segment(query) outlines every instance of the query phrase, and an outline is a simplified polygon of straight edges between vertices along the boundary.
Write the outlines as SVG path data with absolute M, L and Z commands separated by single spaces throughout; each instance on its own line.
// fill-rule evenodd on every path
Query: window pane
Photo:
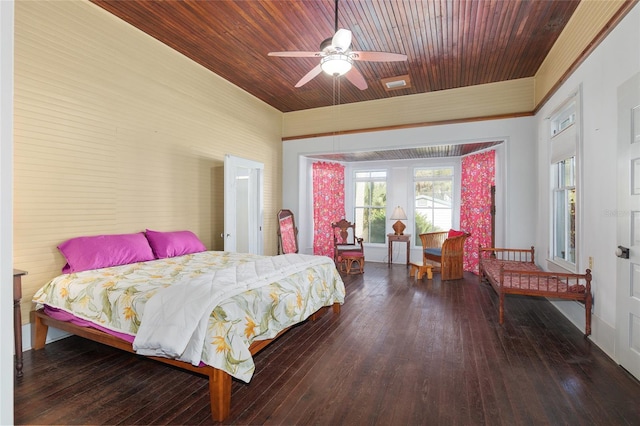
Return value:
M 433 169 L 416 169 L 414 173 L 414 214 L 415 219 L 414 223 L 416 235 L 415 245 L 420 246 L 420 239 L 416 236 L 422 233 L 446 230 L 450 229 L 452 225 L 452 217 L 453 211 L 452 207 L 453 189 L 453 167 Z
M 382 207 L 386 206 L 386 182 L 372 182 L 371 201 L 372 206 Z
M 565 188 L 575 186 L 575 156 L 557 163 L 557 171 L 556 173 L 558 178 L 557 187 L 560 188 Z
M 385 243 L 386 239 L 386 171 L 360 171 L 355 173 L 356 180 L 355 187 L 355 193 L 354 214 L 356 226 L 356 234 L 363 239 L 364 243 Z
M 356 182 L 355 201 L 355 205 L 357 206 L 370 205 L 370 192 L 368 187 L 370 182 Z
M 554 213 L 554 257 L 559 258 L 571 263 L 575 263 L 576 253 L 575 254 L 576 245 L 575 236 L 576 214 L 576 193 L 575 188 L 564 190 L 559 190 L 555 192 Z
M 414 175 L 416 179 L 425 178 L 430 178 L 444 176 L 453 176 L 453 168 L 443 168 L 441 169 L 417 169 Z
M 359 237 L 363 238 L 363 242 L 368 243 L 385 243 L 385 231 L 386 217 L 384 208 L 364 208 L 360 207 L 355 209 L 356 211 L 356 233 Z

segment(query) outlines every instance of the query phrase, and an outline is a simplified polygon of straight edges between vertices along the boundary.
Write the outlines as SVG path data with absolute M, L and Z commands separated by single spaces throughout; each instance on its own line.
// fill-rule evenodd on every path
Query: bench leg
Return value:
M 588 294 L 585 303 L 585 337 L 590 335 L 591 333 L 591 316 L 592 298 L 591 294 Z

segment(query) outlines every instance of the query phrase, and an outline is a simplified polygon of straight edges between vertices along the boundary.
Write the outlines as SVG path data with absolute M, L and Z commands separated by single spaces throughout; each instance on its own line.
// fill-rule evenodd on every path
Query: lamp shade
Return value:
M 394 210 L 390 218 L 390 220 L 407 220 L 407 217 L 402 207 L 398 206 Z
M 399 206 L 394 209 L 394 210 L 391 216 L 390 215 L 390 220 L 397 220 L 392 227 L 394 230 L 395 235 L 403 235 L 403 232 L 406 227 L 400 220 L 407 220 L 407 217 L 403 209 Z
M 349 56 L 342 54 L 334 54 L 323 57 L 320 64 L 322 70 L 326 73 L 332 76 L 340 76 L 345 74 L 351 69 L 352 65 L 352 60 Z

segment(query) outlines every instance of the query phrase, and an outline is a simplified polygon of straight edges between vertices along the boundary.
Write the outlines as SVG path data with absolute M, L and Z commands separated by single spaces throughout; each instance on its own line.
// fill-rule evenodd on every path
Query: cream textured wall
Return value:
M 340 131 L 433 122 L 520 113 L 531 112 L 534 106 L 533 100 L 534 78 L 521 79 L 407 96 L 395 97 L 373 101 L 284 113 L 283 137 L 290 137 Z
M 64 262 L 56 247 L 62 240 L 81 235 L 139 232 L 147 228 L 162 230 L 190 229 L 196 233 L 209 249 L 222 249 L 223 211 L 223 158 L 229 154 L 264 163 L 265 191 L 264 245 L 266 254 L 276 254 L 275 216 L 281 205 L 282 170 L 281 113 L 86 0 L 69 1 L 21 1 L 15 3 L 15 90 L 14 267 L 29 271 L 23 282 L 23 322 L 27 322 L 33 293 L 49 279 L 59 274 Z
M 624 4 L 624 0 L 582 0 L 563 31 L 540 67 L 535 77 L 535 105 L 537 106 L 549 93 L 572 65 L 589 46 L 593 40 Z

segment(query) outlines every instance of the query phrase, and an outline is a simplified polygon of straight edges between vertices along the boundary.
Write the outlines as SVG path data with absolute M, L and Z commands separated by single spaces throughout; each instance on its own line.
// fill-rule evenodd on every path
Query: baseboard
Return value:
M 22 342 L 23 352 L 28 350 L 33 349 L 31 335 L 32 337 L 32 324 L 30 323 L 22 326 Z M 46 343 L 50 343 L 71 336 L 71 334 L 54 328 L 49 327 L 47 335 Z
M 592 332 L 589 339 L 608 355 L 611 359 L 615 361 L 615 328 L 601 320 L 597 315 L 592 314 L 591 326 Z M 584 333 L 585 319 L 585 309 L 584 305 L 576 301 L 554 300 L 550 300 L 553 305 L 577 327 Z

